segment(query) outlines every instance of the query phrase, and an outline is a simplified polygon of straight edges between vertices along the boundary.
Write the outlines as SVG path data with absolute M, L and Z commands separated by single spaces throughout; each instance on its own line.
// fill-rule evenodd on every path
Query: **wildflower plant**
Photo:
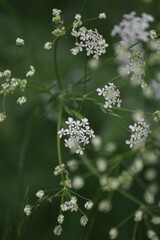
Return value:
M 50 87 L 46 86 L 39 90 L 48 96 L 42 100 L 47 113 L 47 104 L 53 103 L 49 111 L 55 107 L 54 118 L 57 127 L 55 135 L 57 152 L 55 156 L 56 162 L 53 169 L 53 177 L 56 181 L 51 189 L 40 188 L 35 191 L 35 203 L 28 199 L 28 189 L 24 198 L 22 218 L 18 226 L 17 239 L 21 240 L 28 222 L 40 209 L 43 204 L 49 204 L 51 208 L 55 208 L 55 201 L 58 201 L 58 213 L 54 218 L 54 223 L 52 227 L 52 233 L 56 236 L 65 236 L 67 218 L 73 214 L 79 225 L 88 229 L 84 234 L 84 239 L 92 239 L 90 233 L 96 223 L 93 216 L 96 211 L 107 216 L 111 213 L 115 206 L 114 197 L 119 196 L 135 205 L 129 216 L 124 217 L 120 223 L 115 220 L 107 227 L 107 239 L 118 239 L 121 234 L 121 227 L 131 221 L 133 230 L 130 234 L 130 239 L 135 239 L 143 233 L 138 227 L 144 222 L 145 238 L 152 239 L 159 239 L 159 231 L 155 226 L 160 224 L 160 214 L 158 202 L 159 189 L 157 168 L 159 167 L 160 146 L 159 129 L 160 111 L 157 103 L 154 107 L 144 106 L 135 96 L 136 109 L 129 105 L 131 96 L 125 95 L 123 88 L 127 87 L 127 94 L 129 87 L 131 92 L 136 90 L 137 98 L 145 98 L 144 93 L 150 90 L 152 77 L 147 72 L 149 67 L 153 67 L 149 60 L 153 49 L 149 49 L 152 43 L 159 40 L 159 34 L 154 30 L 150 30 L 150 24 L 155 20 L 151 15 L 144 13 L 139 18 L 134 11 L 124 15 L 120 24 L 114 26 L 111 34 L 111 39 L 118 34 L 120 41 L 113 46 L 115 54 L 111 56 L 108 50 L 110 45 L 97 28 L 88 28 L 87 23 L 94 20 L 101 21 L 110 21 L 105 12 L 97 13 L 97 17 L 84 20 L 81 14 L 78 12 L 67 27 L 62 10 L 56 8 L 52 10 L 52 22 L 54 26 L 51 33 L 53 39 L 43 44 L 44 50 L 53 50 L 55 81 Z M 7 69 L 0 72 L 0 96 L 2 96 L 2 110 L 0 114 L 0 123 L 7 121 L 6 100 L 11 95 L 15 95 L 17 104 L 21 106 L 28 101 L 25 95 L 28 84 L 38 70 L 31 64 L 23 77 L 15 77 L 11 70 Z M 60 41 L 64 41 L 69 38 L 75 39 L 75 46 L 67 51 L 70 59 L 76 59 L 82 58 L 84 62 L 84 73 L 68 83 L 66 74 L 65 78 L 60 70 L 61 66 L 58 60 L 58 53 Z M 112 64 L 114 69 L 118 70 L 118 76 L 107 75 L 109 71 L 105 73 L 105 78 L 93 80 L 95 72 L 100 73 L 105 66 L 107 70 L 107 64 Z M 16 46 L 21 49 L 27 41 L 17 37 Z M 110 121 L 114 126 L 113 133 L 120 129 L 114 140 L 109 125 Z M 107 123 L 107 131 L 101 135 L 100 126 Z M 142 196 L 138 197 L 134 190 L 135 186 L 141 189 Z M 89 183 L 93 186 L 83 196 L 83 190 Z M 73 77 L 72 72 L 68 71 L 71 79 Z M 134 84 L 127 85 L 128 81 Z M 150 99 L 155 97 L 151 94 Z M 140 92 L 138 86 L 142 87 Z M 133 125 L 128 125 L 133 121 Z M 19 109 L 23 110 L 23 106 Z

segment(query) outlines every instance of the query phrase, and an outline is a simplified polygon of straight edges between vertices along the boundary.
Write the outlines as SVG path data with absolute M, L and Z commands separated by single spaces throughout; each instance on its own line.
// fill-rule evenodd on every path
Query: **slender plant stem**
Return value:
M 119 189 L 118 191 L 119 193 L 127 198 L 133 202 L 141 206 L 144 206 L 144 204 L 139 200 L 133 196 L 129 193 L 125 191 Z
M 83 95 L 87 94 L 86 93 L 86 89 L 87 75 L 87 59 L 86 57 L 85 63 L 84 74 L 85 72 L 84 79 L 84 84 Z
M 58 134 L 58 130 L 59 131 L 61 127 L 62 115 L 63 106 L 63 102 L 61 101 L 63 101 L 62 98 L 60 101 L 60 105 L 58 118 L 57 129 L 57 153 L 59 165 L 63 164 L 62 163 L 62 160 L 61 147 L 60 139 Z M 64 182 L 64 177 L 63 173 L 61 173 L 61 177 L 63 182 L 63 185 L 66 185 L 64 184 L 65 180 Z
M 61 127 L 62 115 L 62 111 L 63 105 L 62 100 L 60 104 L 58 119 L 57 128 L 57 152 L 59 165 L 63 164 L 62 163 L 61 147 L 60 140 L 58 133 L 58 131 L 59 131 Z
M 59 89 L 62 90 L 62 86 L 59 74 L 57 62 L 57 52 L 58 46 L 59 38 L 57 38 L 54 45 L 54 67 L 56 78 L 58 82 Z

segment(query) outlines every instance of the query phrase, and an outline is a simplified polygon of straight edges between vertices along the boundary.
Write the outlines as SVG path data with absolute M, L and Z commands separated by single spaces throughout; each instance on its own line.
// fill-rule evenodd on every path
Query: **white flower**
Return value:
M 102 158 L 98 158 L 96 161 L 96 165 L 99 172 L 105 172 L 107 167 L 107 163 L 106 159 Z
M 21 98 L 20 96 L 17 100 L 17 104 L 21 105 L 25 103 L 27 101 L 26 97 L 22 96 Z
M 79 190 L 77 189 L 81 189 L 84 185 L 84 179 L 80 176 L 75 176 L 72 181 L 72 186 L 73 188 Z
M 106 14 L 104 13 L 100 13 L 99 15 L 99 19 L 106 19 Z
M 106 49 L 108 46 L 108 45 L 103 37 L 103 36 L 98 33 L 97 29 L 94 30 L 85 28 L 86 27 L 82 27 L 77 31 L 74 27 L 74 31 L 72 31 L 72 35 L 76 37 L 77 40 L 75 44 L 76 46 L 75 48 L 71 49 L 72 54 L 76 55 L 79 52 L 86 50 L 86 52 L 87 56 L 88 56 L 92 55 L 94 59 L 99 59 L 100 56 L 106 53 Z
M 83 215 L 80 219 L 80 223 L 83 227 L 84 226 L 87 224 L 88 220 L 87 216 L 85 215 Z
M 40 200 L 44 195 L 44 191 L 43 190 L 39 190 L 36 194 L 36 195 Z
M 54 228 L 53 233 L 57 236 L 61 235 L 62 231 L 62 226 L 60 224 L 58 225 Z
M 111 108 L 115 105 L 117 105 L 117 107 L 120 107 L 122 100 L 120 98 L 120 92 L 113 83 L 108 83 L 108 85 L 106 85 L 102 88 L 98 88 L 97 91 L 99 96 L 103 96 L 105 100 L 104 108 Z
M 48 50 L 52 48 L 52 43 L 50 42 L 46 42 L 44 46 L 44 49 Z
M 92 209 L 93 205 L 94 205 L 92 201 L 90 200 L 86 202 L 85 205 L 84 205 L 87 210 L 88 210 Z
M 69 117 L 67 122 L 66 123 L 68 126 L 67 130 L 62 128 L 62 129 L 58 131 L 58 134 L 60 138 L 63 136 L 69 135 L 69 138 L 64 140 L 65 142 L 65 146 L 71 149 L 72 152 L 75 153 L 82 155 L 83 155 L 83 153 L 85 145 L 89 144 L 90 140 L 91 139 L 95 137 L 94 132 L 89 126 L 88 120 L 87 118 L 83 118 L 80 120 L 75 121 L 73 118 Z
M 56 9 L 52 9 L 52 15 L 55 16 L 60 15 L 61 11 L 61 10 L 54 8 Z
M 153 22 L 154 20 L 154 18 L 150 15 L 143 13 L 141 17 L 137 17 L 136 14 L 136 12 L 131 12 L 130 14 L 126 14 L 123 16 L 123 20 L 121 21 L 119 25 L 115 25 L 113 29 L 111 34 L 112 36 L 119 35 L 121 39 L 125 44 L 126 47 L 128 47 L 133 44 L 137 41 L 140 40 L 146 42 L 148 41 L 149 37 L 149 33 L 147 30 L 149 27 L 149 22 Z
M 64 216 L 65 215 L 61 214 L 59 215 L 57 220 L 59 224 L 62 224 L 64 221 Z
M 25 212 L 26 216 L 29 216 L 31 214 L 32 206 L 30 205 L 26 205 L 24 209 L 24 214 Z
M 142 88 L 144 85 L 145 68 L 145 64 L 146 64 L 142 57 L 141 53 L 139 52 L 134 52 L 131 57 L 130 60 L 129 64 L 126 65 L 127 73 L 130 74 L 131 78 L 129 78 L 133 81 L 134 85 L 141 85 Z
M 130 140 L 126 140 L 126 145 L 127 143 L 130 147 L 131 148 L 136 144 L 140 142 L 145 142 L 147 137 L 148 137 L 149 133 L 151 132 L 149 128 L 149 125 L 146 124 L 144 120 L 145 119 L 142 119 L 136 123 L 133 124 L 135 125 L 130 125 L 129 128 L 130 128 L 132 132 L 131 135 Z
M 5 112 L 0 112 L 0 122 L 2 122 L 6 119 L 6 115 Z
M 112 208 L 111 202 L 109 200 L 105 199 L 103 199 L 103 200 L 99 202 L 98 209 L 100 212 L 104 212 L 105 213 L 109 212 Z
M 118 229 L 117 228 L 113 228 L 109 231 L 110 239 L 116 239 L 118 235 Z
M 16 41 L 16 45 L 19 46 L 23 46 L 24 44 L 24 40 L 21 38 L 17 38 Z
M 79 53 L 79 49 L 76 47 L 74 48 L 73 48 L 70 50 L 72 54 L 73 55 L 77 55 Z
M 71 210 L 69 211 L 73 212 L 73 211 L 77 212 L 78 208 L 77 202 L 77 198 L 75 197 L 73 197 L 69 200 L 71 201 L 66 201 L 60 205 L 60 207 L 63 212 Z
M 143 213 L 142 210 L 138 210 L 135 212 L 134 221 L 139 222 L 141 221 L 143 217 Z
M 59 175 L 63 172 L 64 172 L 65 169 L 65 165 L 63 164 L 59 165 L 58 164 L 55 168 L 54 173 L 55 176 Z
M 26 73 L 26 77 L 32 77 L 33 76 L 35 72 L 35 68 L 32 66 L 30 66 L 30 70 Z

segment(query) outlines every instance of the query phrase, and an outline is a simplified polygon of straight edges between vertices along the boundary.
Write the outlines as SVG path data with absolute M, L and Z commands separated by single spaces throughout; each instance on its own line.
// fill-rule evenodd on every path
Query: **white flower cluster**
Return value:
M 25 212 L 26 216 L 29 216 L 30 215 L 32 210 L 32 206 L 30 205 L 26 205 L 24 209 L 24 214 Z
M 62 212 L 69 211 L 73 212 L 73 211 L 77 212 L 78 208 L 77 199 L 76 197 L 71 197 L 70 201 L 66 201 L 60 205 L 60 207 L 62 211 Z
M 84 50 L 86 50 L 87 54 L 87 56 L 93 55 L 94 60 L 95 59 L 99 59 L 100 56 L 106 53 L 106 49 L 108 46 L 108 45 L 103 37 L 103 36 L 98 33 L 97 29 L 94 30 L 85 28 L 86 27 L 81 27 L 77 32 L 75 29 L 74 36 L 76 36 L 76 44 L 75 42 L 76 47 L 71 49 L 71 53 L 74 55 L 76 55 Z
M 20 105 L 24 104 L 27 100 L 25 96 L 21 96 L 23 97 L 19 97 L 17 100 L 17 103 Z
M 105 100 L 104 108 L 111 108 L 115 105 L 117 105 L 117 107 L 120 107 L 122 100 L 120 98 L 120 92 L 113 83 L 108 83 L 108 85 L 106 85 L 102 88 L 98 88 L 97 91 L 99 96 L 103 96 Z
M 99 15 L 99 19 L 106 19 L 106 14 L 104 13 L 100 13 Z
M 137 52 L 132 53 L 129 64 L 126 66 L 127 70 L 127 73 L 131 75 L 131 76 L 130 80 L 131 79 L 135 85 L 141 85 L 143 88 L 144 83 L 145 69 L 145 63 L 142 57 L 141 56 L 139 51 Z
M 44 195 L 44 191 L 43 190 L 39 190 L 36 194 L 36 196 L 40 199 L 42 199 Z
M 109 233 L 110 239 L 116 239 L 118 236 L 118 229 L 117 228 L 114 228 L 110 229 Z
M 52 34 L 56 37 L 58 37 L 64 35 L 66 31 L 65 32 L 65 27 L 63 25 L 63 21 L 61 17 L 61 10 L 57 9 L 53 9 L 52 11 L 52 15 L 53 15 L 52 21 L 56 26 L 55 30 L 52 31 Z
M 60 173 L 64 172 L 65 168 L 65 165 L 63 164 L 56 166 L 54 172 L 55 177 L 56 176 L 62 174 Z
M 151 15 L 144 13 L 143 13 L 141 17 L 137 17 L 135 12 L 134 11 L 129 14 L 125 14 L 123 17 L 123 19 L 120 23 L 119 25 L 115 25 L 111 33 L 112 36 L 119 35 L 121 39 L 124 43 L 126 47 L 128 47 L 133 44 L 140 40 L 146 42 L 148 41 L 149 37 L 149 33 L 147 30 L 149 27 L 149 23 L 154 21 L 154 19 Z
M 62 210 L 59 212 L 67 212 L 65 211 L 77 212 L 79 208 L 77 202 L 77 198 L 74 196 L 72 196 L 69 201 L 67 201 L 63 202 L 60 206 L 60 210 Z M 64 221 L 65 216 L 61 213 L 60 213 L 57 219 L 58 223 L 58 224 L 54 229 L 53 231 L 55 235 L 59 236 L 60 234 L 61 236 L 62 230 L 62 225 Z M 84 226 L 87 224 L 88 220 L 87 216 L 85 215 L 83 215 L 80 219 L 80 223 L 83 227 Z M 87 210 L 90 210 L 93 206 L 93 202 L 90 200 L 86 202 L 84 206 Z
M 85 215 L 83 215 L 80 219 L 80 223 L 83 227 L 84 226 L 87 224 L 88 220 L 87 216 Z
M 143 216 L 143 211 L 142 210 L 138 210 L 135 212 L 134 221 L 136 222 L 140 222 L 142 220 Z
M 90 140 L 91 139 L 95 137 L 94 132 L 91 128 L 90 129 L 89 123 L 87 118 L 83 118 L 80 120 L 75 121 L 73 118 L 69 117 L 67 122 L 65 123 L 69 126 L 68 127 L 67 129 L 62 128 L 62 129 L 58 131 L 58 134 L 60 138 L 63 136 L 69 135 L 69 139 L 65 139 L 65 146 L 71 149 L 71 151 L 81 155 L 83 155 L 84 147 L 85 145 L 89 144 Z
M 26 77 L 32 77 L 35 73 L 35 68 L 32 66 L 30 66 L 30 70 L 26 73 Z
M 130 139 L 131 140 L 126 140 L 126 145 L 127 143 L 130 147 L 131 148 L 136 144 L 140 142 L 145 142 L 146 139 L 151 131 L 150 131 L 149 127 L 144 120 L 145 119 L 142 119 L 136 123 L 133 124 L 135 125 L 130 125 L 129 128 L 131 129 L 132 133 Z
M 6 115 L 5 112 L 0 112 L 0 122 L 2 122 L 6 119 Z
M 23 46 L 24 44 L 24 40 L 21 38 L 17 38 L 16 41 L 16 45 L 19 46 Z

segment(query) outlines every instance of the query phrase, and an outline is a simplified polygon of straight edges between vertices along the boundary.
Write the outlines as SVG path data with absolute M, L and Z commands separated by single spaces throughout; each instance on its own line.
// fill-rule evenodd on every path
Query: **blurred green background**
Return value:
M 36 200 L 35 193 L 40 189 L 45 189 L 57 187 L 58 181 L 53 175 L 53 169 L 57 163 L 56 140 L 56 101 L 46 106 L 48 96 L 33 89 L 29 88 L 26 94 L 28 100 L 26 104 L 21 107 L 17 106 L 15 96 L 8 97 L 6 101 L 7 119 L 0 127 L 0 235 L 3 240 L 3 230 L 8 218 L 10 219 L 13 230 L 12 239 L 16 239 L 15 234 L 20 217 L 21 206 L 26 188 L 29 187 L 29 203 L 33 204 Z M 28 70 L 30 65 L 34 66 L 36 70 L 36 75 L 28 82 L 30 87 L 50 86 L 55 79 L 53 63 L 53 51 L 45 51 L 43 48 L 44 43 L 52 40 L 51 32 L 53 28 L 51 19 L 52 15 L 51 13 L 53 8 L 61 8 L 64 19 L 66 25 L 72 23 L 75 13 L 79 13 L 83 1 L 79 0 L 47 0 L 43 1 L 30 0 L 26 1 L 14 0 L 0 0 L 0 72 L 8 68 L 16 75 L 23 75 L 24 71 Z M 107 50 L 107 54 L 111 56 L 113 52 L 113 44 L 110 33 L 114 25 L 118 23 L 122 19 L 122 15 L 130 12 L 134 10 L 139 14 L 145 12 L 154 16 L 157 22 L 160 20 L 160 4 L 159 0 L 153 0 L 151 4 L 140 0 L 98 0 L 100 1 L 87 0 L 83 8 L 81 13 L 84 19 L 94 17 L 104 11 L 107 15 L 107 20 L 103 22 L 99 21 L 92 22 L 87 25 L 98 28 L 99 32 L 104 36 L 111 47 Z M 56 239 L 52 232 L 55 225 L 58 213 L 59 201 L 57 200 L 51 204 L 45 205 L 31 220 L 26 229 L 24 239 L 44 239 L 42 240 Z M 133 206 L 127 204 L 127 200 L 118 196 L 114 200 L 114 207 L 112 214 L 104 215 L 95 210 L 91 215 L 94 220 L 93 229 L 87 239 L 99 239 L 104 240 L 108 239 L 107 232 L 112 226 L 123 219 Z M 93 107 L 86 105 L 83 110 L 87 115 L 90 120 L 92 126 L 97 134 L 102 136 L 104 142 L 111 141 L 116 141 L 119 147 L 118 152 L 123 151 L 125 138 L 125 133 L 109 116 L 105 117 L 98 109 L 95 117 L 93 114 Z M 74 39 L 67 37 L 60 42 L 59 57 L 62 79 L 65 86 L 69 83 L 70 79 L 82 75 L 83 71 L 84 60 L 82 56 L 76 58 L 70 55 L 69 50 L 74 44 Z M 65 223 L 62 239 L 69 240 L 75 239 L 78 240 L 83 239 L 84 233 L 90 229 L 84 230 L 79 223 L 79 216 L 68 214 L 68 218 Z M 110 65 L 104 68 L 93 76 L 93 80 L 101 82 L 116 75 L 116 70 L 114 66 Z M 124 90 L 124 94 L 127 104 L 133 107 L 143 107 L 144 103 L 139 92 L 137 94 L 137 100 L 134 102 L 130 100 L 136 91 L 128 90 Z M 85 189 L 81 191 L 84 195 L 89 193 L 89 197 L 94 197 L 94 185 L 92 179 L 87 182 Z M 25 46 L 17 51 L 15 41 L 18 36 L 25 40 Z M 129 235 L 132 228 L 132 224 L 126 229 L 122 229 L 121 239 L 129 239 Z M 64 150 L 63 157 L 68 160 L 72 157 L 68 152 Z M 126 124 L 130 122 L 130 116 L 125 118 Z M 127 205 L 128 209 L 118 208 Z M 120 85 L 122 88 L 125 83 L 123 80 Z M 91 87 L 99 85 L 94 82 Z M 150 111 L 153 106 L 149 105 Z

